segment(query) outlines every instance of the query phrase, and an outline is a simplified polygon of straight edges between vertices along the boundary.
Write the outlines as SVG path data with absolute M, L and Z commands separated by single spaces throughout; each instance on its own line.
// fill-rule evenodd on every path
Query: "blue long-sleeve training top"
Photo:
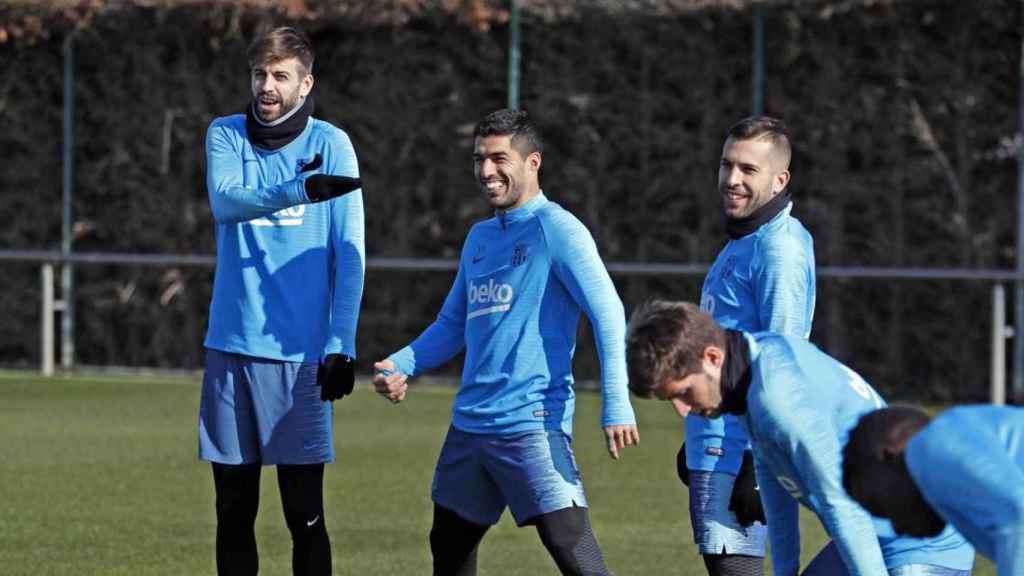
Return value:
M 208 195 L 216 224 L 217 257 L 206 348 L 289 362 L 316 362 L 326 354 L 339 352 L 355 357 L 355 336 L 363 285 L 365 261 L 363 201 L 359 190 L 328 201 L 310 204 L 303 187 L 304 179 L 314 173 L 359 177 L 357 159 L 347 134 L 328 123 L 310 117 L 304 131 L 293 141 L 273 152 L 256 148 L 247 138 L 244 114 L 215 119 L 208 129 L 206 142 Z M 319 153 L 323 164 L 317 170 L 301 172 Z
M 945 412 L 912 438 L 907 447 L 905 455 L 908 470 L 926 500 L 938 514 L 959 530 L 980 552 L 995 562 L 999 576 L 1024 575 L 1024 409 L 984 405 L 957 407 Z
M 601 366 L 603 404 L 602 426 L 636 423 L 628 397 L 625 357 L 625 317 L 623 305 L 600 258 L 591 235 L 579 220 L 540 193 L 524 205 L 473 225 L 464 244 L 455 281 L 436 320 L 419 337 L 390 357 L 399 372 L 413 376 L 433 369 L 466 349 L 462 380 L 453 405 L 453 427 L 472 433 L 504 434 L 543 429 L 559 429 L 571 437 L 575 395 L 571 368 L 581 310 L 590 318 Z
M 884 400 L 859 375 L 801 338 L 770 333 L 746 334 L 751 350 L 751 383 L 747 395 L 747 412 L 740 420 L 749 434 L 755 457 L 755 470 L 766 514 L 775 575 L 798 575 L 800 547 L 798 502 L 813 510 L 837 545 L 839 553 L 852 576 L 875 576 L 887 573 L 887 569 L 910 564 L 930 564 L 965 571 L 973 566 L 974 549 L 950 526 L 937 537 L 923 539 L 895 536 L 888 521 L 874 518 L 846 494 L 841 484 L 841 457 L 849 432 L 863 414 L 885 406 Z
M 754 332 L 770 331 L 805 338 L 810 334 L 816 294 L 815 261 L 812 237 L 799 221 L 790 215 L 793 206 L 790 202 L 782 211 L 751 234 L 728 242 L 709 269 L 702 288 L 701 308 L 712 316 L 723 328 Z M 690 414 L 685 420 L 688 469 L 692 470 L 717 471 L 737 474 L 742 460 L 742 454 L 748 445 L 747 435 L 735 416 L 728 414 L 713 420 Z

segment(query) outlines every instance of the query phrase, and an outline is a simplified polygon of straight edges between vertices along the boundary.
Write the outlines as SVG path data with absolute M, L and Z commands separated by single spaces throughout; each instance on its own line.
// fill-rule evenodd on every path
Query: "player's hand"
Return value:
M 351 393 L 354 386 L 354 361 L 351 357 L 344 354 L 327 354 L 319 366 L 317 376 L 317 383 L 321 390 L 321 401 L 333 401 Z
M 361 179 L 343 176 L 329 175 L 316 173 L 305 178 L 304 183 L 304 187 L 306 195 L 311 202 L 319 202 L 332 199 L 345 194 L 349 193 L 362 187 Z
M 405 397 L 408 387 L 407 380 L 408 376 L 398 372 L 394 363 L 389 358 L 381 361 L 374 363 L 374 372 L 373 381 L 376 392 L 386 398 L 393 403 L 401 402 Z
M 734 512 L 740 525 L 746 527 L 752 525 L 756 520 L 766 524 L 764 511 L 755 477 L 753 457 L 751 450 L 745 450 L 741 467 L 735 481 L 728 509 Z
M 609 454 L 612 458 L 618 460 L 620 451 L 626 446 L 639 444 L 640 438 L 638 428 L 634 425 L 614 425 L 604 427 L 604 432 L 606 439 L 606 443 Z
M 689 486 L 689 472 L 687 463 L 686 446 L 684 441 L 676 457 L 676 462 L 677 474 L 682 483 L 686 486 Z

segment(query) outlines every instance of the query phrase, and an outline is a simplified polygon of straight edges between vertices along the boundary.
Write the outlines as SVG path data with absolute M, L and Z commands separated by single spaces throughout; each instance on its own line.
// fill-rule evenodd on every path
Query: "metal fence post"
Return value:
M 52 376 L 54 372 L 54 315 L 55 311 L 54 300 L 54 268 L 52 263 L 44 262 L 41 267 L 41 318 L 40 322 L 41 342 L 41 373 L 45 376 Z
M 1005 363 L 1006 347 L 1006 339 L 1009 332 L 1006 323 L 1006 299 L 1005 290 L 1002 284 L 997 283 L 993 285 L 992 300 L 992 318 L 991 391 L 991 403 L 997 405 L 1003 405 L 1006 401 L 1006 367 Z
M 508 66 L 507 107 L 511 109 L 519 109 L 520 81 L 520 0 L 510 0 L 509 43 Z
M 74 35 L 72 31 L 64 41 L 63 142 L 62 225 L 61 255 L 65 257 L 69 256 L 72 250 L 72 216 L 74 140 L 74 83 L 73 48 Z M 61 365 L 64 370 L 70 370 L 74 363 L 74 301 L 73 264 L 65 259 L 61 266 L 62 299 L 63 303 L 61 321 Z
M 764 9 L 762 5 L 758 4 L 753 7 L 753 74 L 752 84 L 753 91 L 752 114 L 759 115 L 764 114 L 764 83 L 765 79 L 764 68 Z

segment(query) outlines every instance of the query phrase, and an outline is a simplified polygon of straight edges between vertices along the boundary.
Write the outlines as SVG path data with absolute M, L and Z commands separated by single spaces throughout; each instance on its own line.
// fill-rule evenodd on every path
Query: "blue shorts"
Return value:
M 847 576 L 849 572 L 843 562 L 835 542 L 830 542 L 815 557 L 801 574 L 801 576 Z M 967 571 L 929 564 L 908 564 L 887 569 L 889 576 L 970 576 L 971 570 Z
M 318 364 L 285 362 L 258 358 L 208 349 L 201 395 L 199 419 L 199 458 L 225 464 L 310 464 L 334 461 L 332 429 L 333 405 L 320 399 L 320 389 L 317 383 Z
M 765 556 L 766 526 L 758 521 L 747 527 L 740 526 L 733 512 L 728 507 L 736 475 L 720 472 L 714 472 L 689 470 L 689 508 L 694 540 L 701 554 L 736 554 L 761 557 Z
M 432 497 L 435 503 L 451 510 L 467 520 L 482 525 L 492 525 L 498 521 L 504 509 L 508 505 L 517 524 L 521 526 L 534 517 L 565 508 L 586 506 L 581 477 L 567 436 L 562 431 L 536 431 L 507 435 L 472 434 L 450 427 L 438 461 L 432 487 Z

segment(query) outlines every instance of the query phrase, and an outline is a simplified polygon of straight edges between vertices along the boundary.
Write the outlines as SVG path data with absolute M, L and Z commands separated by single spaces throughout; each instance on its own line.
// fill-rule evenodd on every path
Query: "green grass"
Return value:
M 44 379 L 27 373 L 0 373 L 0 573 L 11 575 L 176 575 L 213 574 L 213 488 L 209 465 L 196 459 L 198 380 L 85 377 Z M 335 404 L 336 463 L 328 467 L 326 482 L 326 517 L 332 540 L 335 575 L 429 575 L 430 486 L 434 463 L 448 425 L 453 388 L 416 385 L 405 402 L 395 407 L 372 393 L 368 382 L 361 382 L 353 395 Z M 607 457 L 599 427 L 600 398 L 593 394 L 582 394 L 577 405 L 575 449 L 586 487 L 595 531 L 612 570 L 620 576 L 662 574 L 705 575 L 691 541 L 685 492 L 674 475 L 674 453 L 682 436 L 682 426 L 667 404 L 635 400 L 641 428 L 642 445 L 626 450 L 620 462 Z M 558 574 L 532 528 L 517 529 L 507 515 L 486 535 L 480 555 L 480 575 Z M 274 470 L 265 468 L 257 530 L 263 575 L 290 574 L 290 541 L 282 519 Z M 804 510 L 802 521 L 805 563 L 827 540 L 817 521 Z M 975 574 L 994 575 L 991 564 L 982 560 Z

